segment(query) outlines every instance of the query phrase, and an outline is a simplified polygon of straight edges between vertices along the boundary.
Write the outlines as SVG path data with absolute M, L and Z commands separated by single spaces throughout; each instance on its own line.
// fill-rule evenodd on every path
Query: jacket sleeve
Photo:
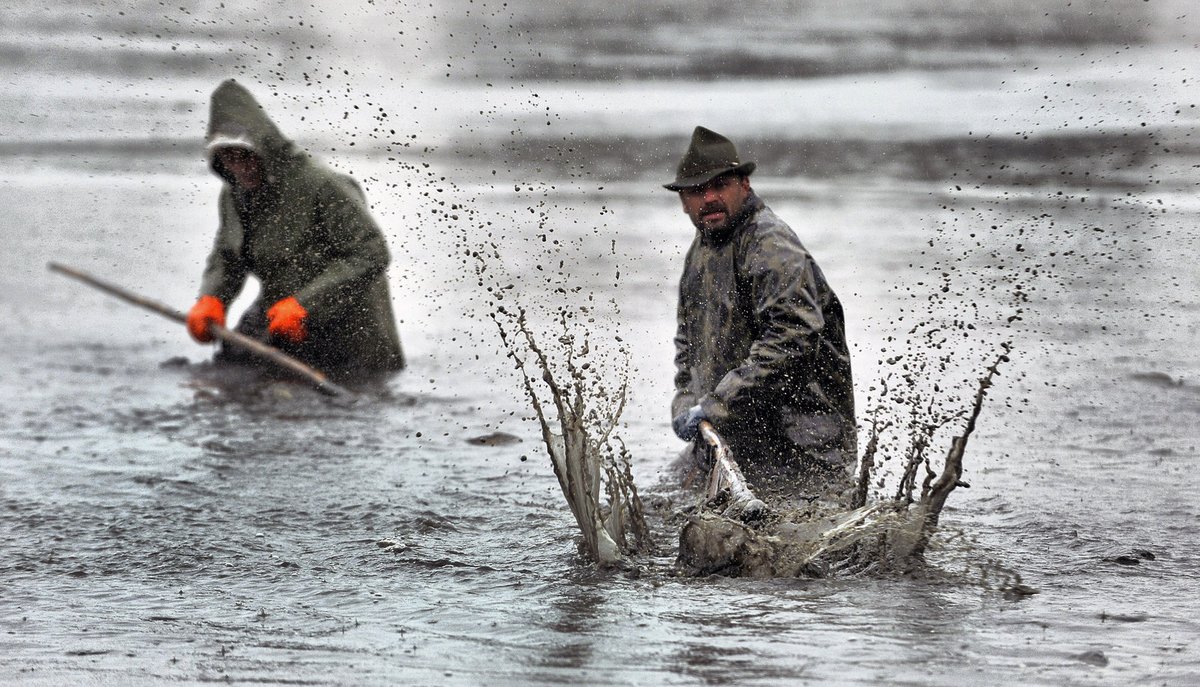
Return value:
M 200 294 L 213 296 L 227 305 L 236 297 L 243 287 L 247 277 L 247 268 L 243 252 L 243 228 L 234 207 L 231 193 L 228 187 L 224 187 L 221 192 L 218 203 L 220 222 L 214 245 L 208 257 L 205 269 L 202 276 Z
M 671 406 L 671 414 L 673 418 L 696 403 L 695 396 L 692 390 L 692 378 L 690 344 L 685 315 L 686 311 L 685 294 L 681 284 L 677 309 L 677 332 L 674 339 L 675 351 L 674 363 L 675 367 L 674 385 L 675 391 Z
M 806 251 L 790 231 L 775 229 L 756 233 L 739 260 L 737 268 L 750 290 L 750 299 L 759 328 L 758 338 L 751 344 L 748 356 L 735 368 L 726 373 L 713 391 L 702 400 L 703 411 L 718 427 L 734 418 L 740 409 L 749 406 L 786 382 L 788 372 L 811 364 L 815 355 L 818 337 L 825 324 L 812 264 Z
M 347 178 L 330 178 L 319 186 L 316 192 L 315 214 L 325 240 L 329 258 L 325 268 L 295 294 L 298 301 L 307 309 L 317 314 L 342 302 L 344 296 L 384 271 L 389 263 L 390 257 L 382 232 L 372 218 L 363 193 L 355 182 Z

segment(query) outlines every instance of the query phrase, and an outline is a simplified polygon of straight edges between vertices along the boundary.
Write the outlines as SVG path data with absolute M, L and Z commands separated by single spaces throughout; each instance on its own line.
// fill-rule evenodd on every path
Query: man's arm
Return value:
M 675 351 L 675 374 L 674 379 L 675 393 L 671 406 L 671 413 L 673 419 L 696 403 L 696 398 L 691 389 L 692 382 L 690 344 L 686 322 L 685 295 L 681 287 L 677 309 L 677 332 L 674 339 Z
M 750 286 L 755 319 L 760 325 L 760 336 L 752 344 L 745 360 L 723 377 L 714 390 L 700 401 L 704 412 L 718 428 L 731 419 L 731 415 L 783 381 L 788 371 L 804 367 L 815 354 L 817 339 L 825 324 L 820 305 L 820 299 L 809 256 L 793 233 L 784 226 L 774 226 L 755 234 L 741 257 L 737 268 Z
M 221 192 L 218 203 L 220 222 L 214 245 L 208 257 L 201 281 L 200 294 L 214 296 L 224 304 L 228 305 L 240 292 L 247 278 L 247 271 L 242 253 L 244 242 L 243 228 L 234 207 L 230 190 L 225 186 Z

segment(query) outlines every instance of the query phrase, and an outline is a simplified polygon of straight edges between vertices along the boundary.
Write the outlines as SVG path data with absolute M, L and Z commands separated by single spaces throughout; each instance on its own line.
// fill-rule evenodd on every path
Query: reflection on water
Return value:
M 565 639 L 564 643 L 547 646 L 545 654 L 537 663 L 541 666 L 557 669 L 584 669 L 591 663 L 594 654 L 590 634 L 604 616 L 598 612 L 605 605 L 605 596 L 595 588 L 571 586 L 565 589 L 562 596 L 554 600 L 549 608 L 556 617 L 545 624 Z
M 285 681 L 323 684 L 636 682 L 881 683 L 960 684 L 968 680 L 1185 684 L 1197 670 L 1194 599 L 1163 592 L 1196 585 L 1195 442 L 1190 431 L 1197 401 L 1195 226 L 1195 23 L 1185 2 L 1075 4 L 1036 8 L 1000 0 L 889 5 L 768 2 L 697 16 L 693 3 L 535 5 L 524 1 L 454 8 L 380 3 L 349 7 L 285 2 L 250 8 L 215 2 L 133 3 L 123 8 L 8 6 L 0 11 L 0 62 L 9 67 L 0 99 L 5 252 L 0 253 L 0 367 L 0 681 L 43 685 L 101 681 Z M 922 578 L 831 581 L 734 581 L 675 577 L 659 558 L 640 572 L 599 573 L 577 554 L 574 528 L 462 248 L 494 240 L 512 277 L 511 298 L 541 313 L 591 295 L 621 307 L 591 327 L 623 337 L 633 360 L 623 426 L 656 540 L 671 541 L 673 511 L 692 501 L 665 477 L 678 446 L 667 425 L 675 282 L 690 232 L 675 200 L 657 187 L 699 122 L 731 135 L 759 165 L 754 187 L 799 233 L 843 298 L 861 396 L 896 368 L 917 322 L 950 324 L 929 383 L 969 378 L 997 341 L 1014 341 L 1012 366 L 999 376 L 964 465 L 971 488 L 954 492 Z M 201 370 L 208 353 L 168 324 L 45 272 L 54 258 L 181 307 L 190 302 L 215 226 L 216 185 L 199 156 L 208 91 L 228 75 L 246 79 L 289 135 L 362 180 L 393 248 L 392 293 L 413 366 L 353 408 L 336 407 L 304 388 L 269 384 L 230 394 Z M 995 590 L 1007 569 L 1040 593 L 1006 598 Z M 497 431 L 519 440 L 490 446 L 467 441 Z M 1014 288 L 1028 297 L 1011 323 Z

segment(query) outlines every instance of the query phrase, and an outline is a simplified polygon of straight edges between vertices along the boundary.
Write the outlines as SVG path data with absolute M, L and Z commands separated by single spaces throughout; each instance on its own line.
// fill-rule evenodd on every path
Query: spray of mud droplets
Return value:
M 510 357 L 514 360 L 538 419 L 555 474 L 583 536 L 581 548 L 590 558 L 606 566 L 623 562 L 628 555 L 649 549 L 650 540 L 641 502 L 632 476 L 630 455 L 624 443 L 613 433 L 624 407 L 627 385 L 625 374 L 621 374 L 619 388 L 609 389 L 600 373 L 586 360 L 591 352 L 588 332 L 573 332 L 566 309 L 560 311 L 561 335 L 557 339 L 565 358 L 560 362 L 565 372 L 556 377 L 554 366 L 529 329 L 524 310 L 513 313 L 502 307 L 492 314 Z M 558 433 L 552 427 L 553 420 L 526 367 L 527 353 L 531 354 L 557 416 Z M 509 327 L 520 333 L 520 342 L 508 334 Z M 608 503 L 601 500 L 601 487 Z
M 916 437 L 912 442 L 922 448 L 919 455 L 911 457 L 904 475 L 910 482 L 920 464 L 926 469 L 919 496 L 914 497 L 912 485 L 906 486 L 901 496 L 867 502 L 867 486 L 872 478 L 873 457 L 878 448 L 879 433 L 873 432 L 862 460 L 851 507 L 829 501 L 820 501 L 800 507 L 784 505 L 762 522 L 746 524 L 706 511 L 691 517 L 681 533 L 679 561 L 684 570 L 692 574 L 719 574 L 755 577 L 779 577 L 872 574 L 908 571 L 921 562 L 939 523 L 940 514 L 950 493 L 960 484 L 966 447 L 1000 364 L 1008 360 L 1009 344 L 1002 344 L 1003 352 L 987 369 L 980 382 L 961 434 L 954 437 L 939 472 L 924 455 L 929 436 Z
M 471 251 L 478 285 L 484 290 L 488 315 L 496 325 L 507 357 L 513 361 L 533 409 L 558 482 L 581 532 L 580 550 L 592 560 L 606 566 L 627 563 L 631 555 L 648 552 L 652 548 L 641 501 L 632 475 L 630 452 L 616 432 L 625 403 L 628 385 L 629 352 L 619 336 L 613 337 L 616 350 L 605 344 L 594 345 L 593 327 L 599 314 L 593 296 L 582 287 L 573 286 L 562 268 L 546 277 L 554 283 L 547 291 L 555 304 L 538 307 L 538 322 L 553 322 L 543 331 L 529 321 L 527 308 L 515 304 L 514 285 L 501 277 L 506 270 L 498 247 L 492 243 L 487 249 Z M 544 257 L 562 256 L 557 240 Z M 610 318 L 620 315 L 615 301 L 608 302 Z M 571 304 L 571 297 L 581 297 L 583 301 Z M 546 217 L 537 220 L 543 228 Z

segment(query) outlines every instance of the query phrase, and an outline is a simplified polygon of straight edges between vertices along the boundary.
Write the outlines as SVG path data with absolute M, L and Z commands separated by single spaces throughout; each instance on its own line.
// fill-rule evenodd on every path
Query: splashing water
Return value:
M 969 327 L 957 309 L 953 328 L 931 316 L 913 328 L 901 362 L 881 382 L 854 488 L 799 505 L 786 494 L 767 499 L 771 507 L 767 517 L 721 509 L 731 499 L 707 495 L 685 518 L 679 537 L 677 569 L 684 574 L 762 577 L 827 576 L 911 571 L 922 563 L 949 494 L 960 485 L 966 445 L 1000 364 L 1007 361 L 1012 342 L 998 344 L 1002 351 L 982 375 L 967 375 L 961 361 L 971 357 L 947 343 L 948 331 Z M 558 330 L 535 334 L 524 308 L 513 304 L 515 296 L 502 275 L 505 266 L 496 243 L 467 253 L 475 260 L 477 284 L 486 289 L 486 305 L 508 357 L 514 360 L 535 415 L 557 479 L 582 535 L 579 548 L 588 558 L 604 566 L 624 565 L 655 549 L 632 474 L 630 451 L 614 431 L 625 407 L 629 361 L 628 349 L 619 345 L 624 367 L 601 363 L 608 355 L 592 346 L 595 299 L 589 296 L 585 306 L 571 307 L 564 297 L 591 291 L 564 283 L 552 290 L 565 299 L 543 311 L 537 321 L 553 320 Z M 952 427 L 961 427 L 938 470 L 930 458 L 932 446 Z M 883 494 L 889 466 L 900 462 L 895 492 Z M 956 401 L 972 378 L 976 388 L 972 405 Z M 970 338 L 971 346 L 986 346 L 986 336 Z M 930 315 L 952 309 L 934 307 L 927 310 Z M 1020 313 L 1020 297 L 1008 305 Z M 954 371 L 967 376 L 950 384 Z
M 607 391 L 598 373 L 589 362 L 578 362 L 587 357 L 591 350 L 587 333 L 578 336 L 570 329 L 566 308 L 558 312 L 563 334 L 557 339 L 564 357 L 565 381 L 557 380 L 550 359 L 531 334 L 523 308 L 514 314 L 502 306 L 490 315 L 496 323 L 508 354 L 514 360 L 538 419 L 555 474 L 583 536 L 581 548 L 591 559 L 603 565 L 619 565 L 630 555 L 646 551 L 651 543 L 642 505 L 632 476 L 630 454 L 621 438 L 613 433 L 625 404 L 627 381 L 622 374 L 620 386 L 614 391 Z M 526 353 L 531 353 L 557 415 L 558 433 L 553 430 L 544 403 L 526 368 Z M 506 320 L 522 336 L 519 342 L 506 330 Z M 600 500 L 602 486 L 607 502 Z
M 684 570 L 693 574 L 717 574 L 757 577 L 825 576 L 837 573 L 860 574 L 910 570 L 922 561 L 949 494 L 961 484 L 962 466 L 967 444 L 1000 363 L 1007 361 L 1011 345 L 1004 343 L 1003 352 L 982 376 L 962 434 L 954 438 L 940 471 L 935 471 L 922 452 L 910 457 L 904 476 L 909 485 L 922 464 L 926 471 L 919 498 L 913 499 L 911 488 L 904 488 L 897 497 L 866 503 L 879 438 L 877 422 L 861 461 L 855 491 L 849 508 L 831 501 L 815 502 L 804 507 L 786 507 L 762 522 L 744 523 L 706 509 L 689 518 L 680 535 L 679 563 Z M 926 443 L 930 437 L 922 435 L 914 440 Z
M 1008 361 L 1012 345 L 1004 341 L 1002 351 L 980 377 L 970 408 L 930 422 L 914 423 L 925 431 L 912 436 L 896 495 L 870 501 L 871 482 L 877 478 L 880 435 L 885 427 L 876 410 L 853 490 L 840 498 L 825 498 L 802 504 L 775 498 L 767 515 L 720 509 L 730 501 L 725 493 L 702 500 L 680 531 L 677 566 L 683 574 L 770 577 L 850 575 L 911 571 L 923 561 L 948 497 L 961 482 L 966 447 L 1000 364 Z M 509 357 L 513 359 L 538 420 L 555 475 L 582 535 L 580 551 L 601 565 L 619 566 L 654 548 L 632 472 L 630 451 L 614 432 L 625 404 L 627 381 L 624 373 L 615 389 L 609 389 L 597 368 L 588 359 L 593 352 L 587 328 L 573 328 L 570 308 L 559 308 L 555 356 L 548 355 L 531 331 L 525 309 L 497 306 L 491 315 Z M 927 453 L 937 431 L 965 418 L 960 434 L 954 437 L 938 471 Z M 914 404 L 919 395 L 905 396 L 905 403 Z M 917 475 L 925 470 L 917 494 Z

